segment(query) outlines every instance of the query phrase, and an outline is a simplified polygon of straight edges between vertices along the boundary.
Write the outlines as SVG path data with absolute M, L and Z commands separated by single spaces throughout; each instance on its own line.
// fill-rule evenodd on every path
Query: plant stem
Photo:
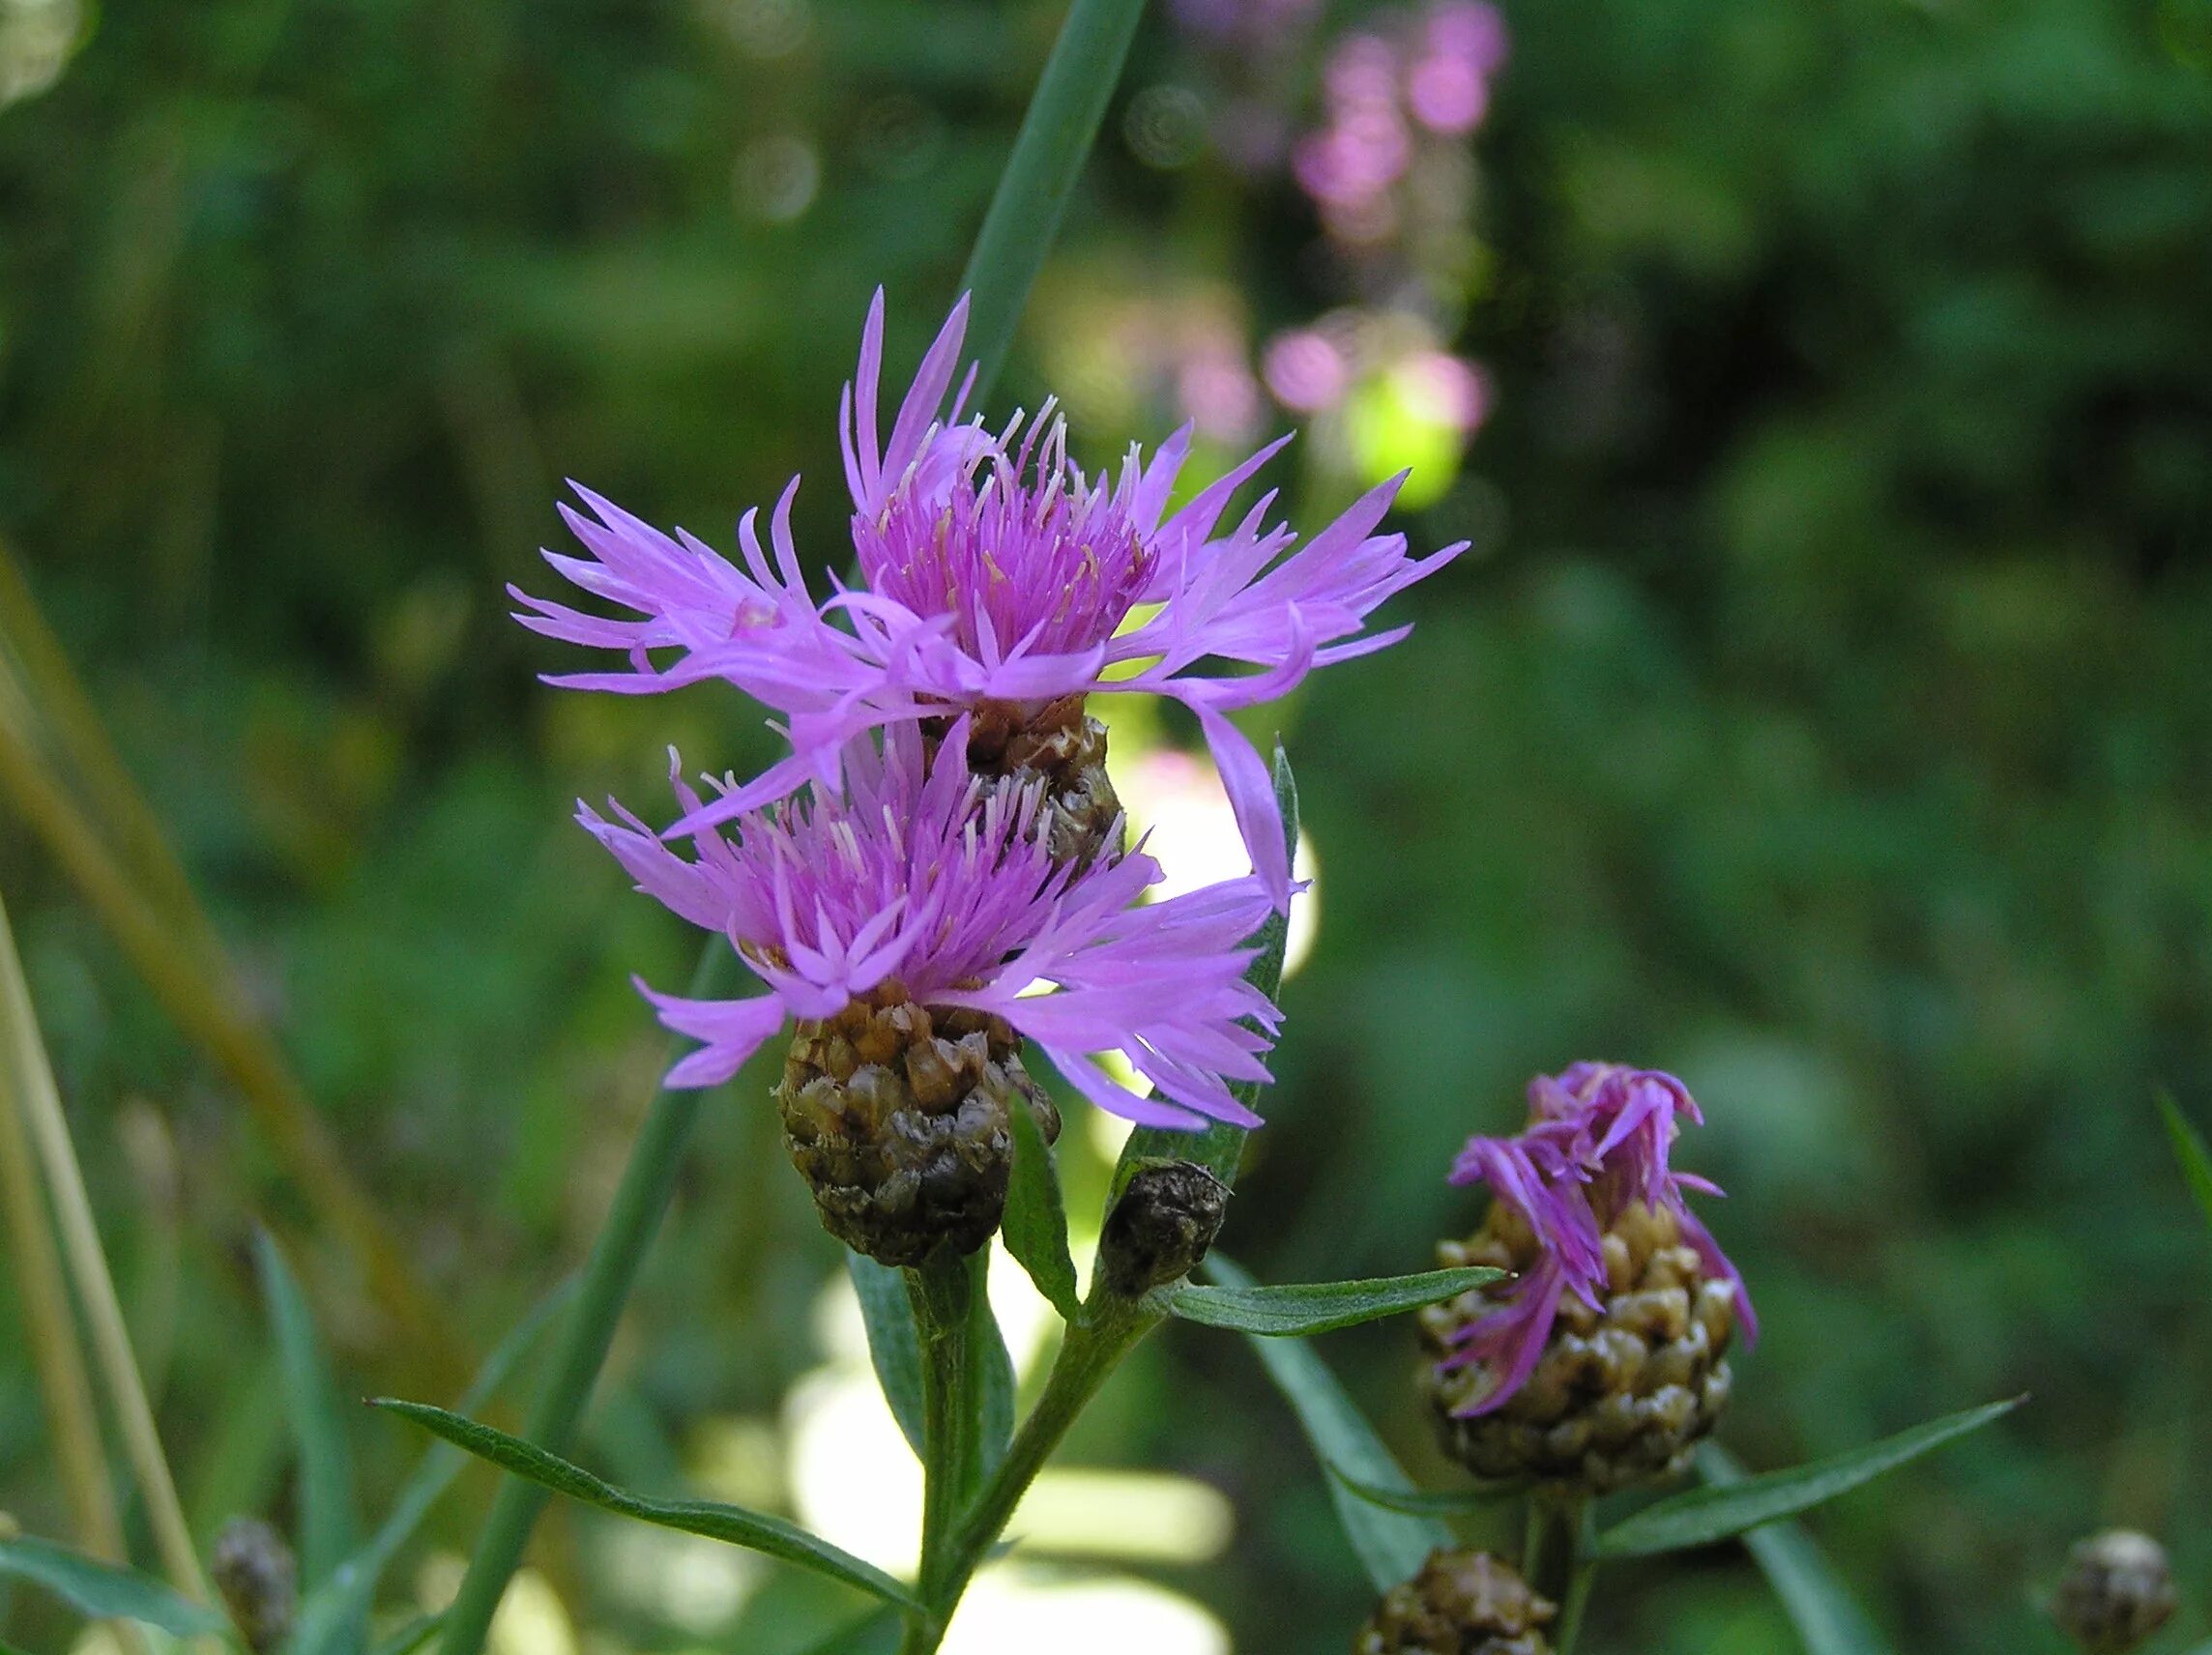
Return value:
M 4 1208 L 28 1343 L 34 1355 L 52 1436 L 56 1467 L 70 1506 L 75 1540 L 87 1553 L 108 1562 L 126 1562 L 122 1532 L 99 1431 L 98 1413 L 26 1131 L 23 1101 L 11 1070 L 0 1077 L 0 1204 Z
M 620 1184 L 579 1281 L 577 1296 L 553 1353 L 553 1369 L 529 1417 L 525 1434 L 532 1442 L 557 1455 L 568 1453 L 650 1242 L 672 1197 L 681 1162 L 708 1091 L 662 1089 L 656 1094 L 630 1152 Z M 440 1655 L 479 1655 L 494 1615 L 548 1495 L 537 1484 L 509 1477 L 503 1482 L 442 1632 Z M 702 958 L 689 990 L 692 998 L 716 998 L 733 992 L 739 964 L 735 951 L 717 939 Z
M 1569 1655 L 1579 1629 L 1597 1564 L 1588 1553 L 1588 1516 L 1591 1503 L 1586 1495 L 1537 1494 L 1530 1497 L 1522 1571 L 1530 1587 L 1561 1608 L 1551 1636 L 1555 1655 Z
M 1074 0 L 1036 88 L 961 280 L 972 299 L 968 345 L 978 367 L 974 402 L 986 396 L 1002 366 L 1026 300 L 1044 260 L 1116 88 L 1143 9 L 1143 0 Z
M 4 906 L 0 904 L 0 1036 L 10 1091 L 28 1126 L 53 1204 L 61 1246 L 87 1321 L 93 1354 L 116 1410 L 125 1445 L 166 1574 L 181 1592 L 204 1603 L 210 1597 L 137 1367 L 46 1052 L 41 1035 Z
M 1070 1326 L 1038 1401 L 1014 1437 L 1004 1459 L 984 1484 L 939 1560 L 934 1577 L 925 1571 L 922 1595 L 930 1612 L 912 1621 L 899 1655 L 933 1655 L 968 1584 L 1013 1515 L 1024 1495 L 1075 1420 L 1121 1357 L 1162 1319 L 1141 1301 L 1117 1300 L 1097 1292 L 1087 1306 L 1085 1321 Z
M 965 1504 L 974 1492 L 979 1461 L 979 1433 L 971 1338 L 973 1285 L 966 1259 L 940 1245 L 920 1265 L 904 1271 L 922 1356 L 924 1500 L 920 1592 L 929 1602 Z

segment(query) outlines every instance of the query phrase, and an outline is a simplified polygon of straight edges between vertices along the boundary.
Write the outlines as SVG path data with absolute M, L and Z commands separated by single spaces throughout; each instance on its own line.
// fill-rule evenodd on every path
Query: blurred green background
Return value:
M 1510 0 L 1480 122 L 1398 120 L 1402 164 L 1375 189 L 1324 179 L 1330 136 L 1376 139 L 1351 39 L 1418 61 L 1432 12 L 1285 0 L 1156 6 L 995 403 L 1061 392 L 1092 463 L 1196 417 L 1208 468 L 1280 428 L 1307 433 L 1275 473 L 1307 528 L 1372 476 L 1415 464 L 1408 536 L 1473 550 L 1393 607 L 1413 637 L 1266 711 L 1295 757 L 1323 891 L 1269 1103 L 1223 1245 L 1273 1280 L 1412 1269 L 1477 1209 L 1441 1176 L 1465 1134 L 1515 1125 L 1527 1076 L 1599 1056 L 1678 1071 L 1710 1118 L 1682 1155 L 1732 1192 L 1714 1216 L 1766 1319 L 1725 1437 L 1755 1466 L 1823 1453 L 1989 1397 L 2032 1390 L 2032 1408 L 1813 1524 L 1904 1651 L 2055 1651 L 2031 1601 L 2077 1533 L 2124 1520 L 2170 1540 L 2188 1603 L 2174 1643 L 2212 1625 L 2210 1256 L 2149 1110 L 2155 1082 L 2212 1116 L 2212 18 L 2206 0 Z M 671 740 L 696 765 L 755 767 L 774 750 L 756 711 L 709 689 L 637 702 L 551 690 L 536 677 L 581 663 L 507 620 L 506 582 L 545 592 L 564 476 L 728 547 L 736 515 L 802 470 L 800 532 L 817 568 L 843 564 L 833 413 L 871 288 L 888 286 L 901 370 L 939 321 L 1062 8 L 1030 0 L 214 0 L 192 7 L 0 0 L 0 531 L 306 1089 L 462 1343 L 480 1350 L 582 1254 L 664 1050 L 628 977 L 680 984 L 695 945 L 568 823 L 572 799 L 617 792 L 654 814 Z M 8 628 L 0 876 L 194 1528 L 290 1510 L 290 1470 L 247 1242 L 260 1218 L 287 1234 L 354 1391 L 431 1384 L 203 1045 L 186 1037 L 60 861 L 40 778 L 56 778 L 123 864 L 149 856 L 84 777 L 18 607 Z M 585 1458 L 632 1483 L 798 1505 L 824 1386 L 855 1378 L 836 1272 L 752 1074 L 715 1105 L 610 1372 Z M 1074 1537 L 1007 1601 L 1109 1578 L 1128 1602 L 1050 1612 L 1172 1650 L 1341 1650 L 1369 1600 L 1285 1410 L 1234 1340 L 1174 1328 L 1121 1374 L 1069 1448 L 1073 1466 L 1175 1472 L 1228 1495 L 1233 1530 L 1190 1484 L 1115 1483 L 1139 1515 Z M 547 1531 L 536 1618 L 508 1624 L 509 1655 L 798 1650 L 856 1606 L 805 1582 L 568 1517 Z M 1734 1550 L 1614 1575 L 1588 1647 L 1641 1655 L 1796 1647 Z M 0 1299 L 0 1504 L 36 1531 L 67 1532 L 11 1280 Z M 1410 1463 L 1441 1483 L 1400 1323 L 1331 1336 L 1323 1347 Z M 469 1480 L 392 1592 L 434 1595 L 487 1495 Z M 384 1501 L 420 1442 L 365 1412 L 354 1433 L 371 1503 Z M 0 1625 L 33 1651 L 68 1647 L 69 1623 L 26 1597 Z M 1123 763 L 1192 733 L 1140 712 L 1116 727 Z M 1103 1155 L 1081 1126 L 1069 1176 L 1095 1188 Z

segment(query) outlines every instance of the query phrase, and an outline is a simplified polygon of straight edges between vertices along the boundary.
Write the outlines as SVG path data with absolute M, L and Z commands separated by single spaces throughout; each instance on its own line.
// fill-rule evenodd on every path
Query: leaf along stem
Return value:
M 672 1197 L 681 1161 L 709 1090 L 662 1089 L 656 1094 L 630 1152 L 617 1192 L 579 1281 L 576 1302 L 554 1349 L 552 1371 L 529 1417 L 525 1435 L 533 1444 L 556 1455 L 566 1454 L 572 1443 L 645 1255 Z M 498 1493 L 442 1632 L 440 1655 L 477 1655 L 548 1495 L 537 1485 L 509 1476 Z M 716 998 L 733 992 L 739 964 L 735 950 L 717 938 L 703 955 L 689 990 L 691 998 Z

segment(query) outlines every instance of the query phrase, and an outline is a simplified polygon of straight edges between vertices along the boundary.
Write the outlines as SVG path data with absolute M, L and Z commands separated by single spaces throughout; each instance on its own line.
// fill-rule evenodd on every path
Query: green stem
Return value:
M 1143 0 L 1074 0 L 1033 98 L 961 281 L 973 298 L 967 345 L 978 368 L 973 402 L 979 403 L 995 383 L 1033 280 L 1040 270 L 1117 85 L 1143 9 Z
M 1555 1655 L 1570 1655 L 1578 1638 L 1598 1567 L 1594 1557 L 1577 1560 L 1552 1640 Z
M 920 1582 L 922 1597 L 928 1602 L 967 1499 L 975 1492 L 979 1463 L 979 1413 L 971 1339 L 973 1282 L 966 1259 L 940 1245 L 920 1265 L 905 1271 L 920 1349 L 923 1406 L 924 1513 Z
M 922 1593 L 929 1611 L 912 1622 L 899 1655 L 934 1655 L 951 1616 L 975 1571 L 1003 1533 L 1022 1497 L 1082 1410 L 1127 1350 L 1162 1319 L 1142 1302 L 1112 1298 L 1102 1292 L 1091 1295 L 1085 1321 L 1069 1327 L 1039 1400 L 1015 1435 L 1003 1461 L 987 1480 L 938 1560 L 934 1575 L 925 1563 Z
M 615 1196 L 579 1282 L 577 1296 L 553 1353 L 553 1369 L 529 1417 L 525 1434 L 530 1440 L 552 1453 L 568 1455 L 648 1247 L 672 1197 L 682 1158 L 708 1092 L 662 1089 L 656 1095 L 635 1141 Z M 500 1489 L 444 1627 L 440 1655 L 480 1655 L 494 1614 L 549 1494 L 537 1484 L 509 1477 Z M 738 962 L 735 951 L 717 939 L 702 958 L 690 987 L 692 998 L 725 997 L 735 989 Z
M 1538 1494 L 1530 1498 L 1521 1573 L 1533 1590 L 1562 1607 L 1551 1640 L 1556 1655 L 1568 1655 L 1578 1630 L 1596 1563 L 1588 1556 L 1587 1521 L 1590 1503 L 1586 1496 Z

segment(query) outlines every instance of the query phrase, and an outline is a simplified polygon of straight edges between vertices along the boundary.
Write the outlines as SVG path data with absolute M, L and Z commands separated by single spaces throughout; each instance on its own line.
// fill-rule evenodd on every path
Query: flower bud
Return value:
M 1574 1292 L 1562 1293 L 1548 1338 L 1525 1382 L 1496 1410 L 1472 1413 L 1497 1379 L 1484 1364 L 1454 1365 L 1466 1327 L 1497 1309 L 1493 1295 L 1512 1280 L 1424 1309 L 1419 1321 L 1430 1357 L 1420 1376 L 1439 1415 L 1446 1449 L 1479 1477 L 1564 1486 L 1598 1495 L 1684 1470 L 1697 1442 L 1712 1430 L 1728 1399 L 1732 1377 L 1724 1356 L 1735 1329 L 1734 1285 L 1709 1275 L 1696 1249 L 1684 1245 L 1675 1212 L 1634 1203 L 1601 1235 L 1605 1280 L 1594 1308 Z M 1535 1237 L 1511 1208 L 1500 1202 L 1473 1238 L 1438 1247 L 1441 1265 L 1490 1265 L 1524 1275 L 1535 1266 Z
M 1556 1605 L 1535 1593 L 1512 1566 L 1484 1553 L 1441 1550 L 1433 1552 L 1417 1575 L 1388 1591 L 1354 1642 L 1354 1655 L 1550 1655 L 1552 1646 L 1543 1630 L 1556 1617 Z
M 1186 1276 L 1204 1259 L 1223 1221 L 1230 1189 L 1207 1169 L 1188 1161 L 1146 1164 L 1133 1172 L 1104 1224 L 1098 1263 L 1110 1292 L 1132 1298 Z
M 892 980 L 829 1020 L 799 1024 L 776 1093 L 788 1154 L 812 1189 L 823 1226 L 852 1248 L 891 1266 L 915 1265 L 942 1242 L 964 1255 L 981 1247 L 1001 1223 L 1013 1155 L 1009 1109 L 1029 1108 L 1048 1144 L 1058 1138 L 1061 1119 L 1047 1093 L 1025 1072 L 1017 1034 L 998 1017 L 955 1009 L 929 1010 Z
M 2084 1539 L 2074 1547 L 2052 1605 L 2052 1619 L 2091 1655 L 2127 1655 L 2162 1627 L 2176 1610 L 2176 1597 L 2165 1551 L 2153 1538 L 2136 1531 L 2113 1528 Z
M 255 1655 L 267 1655 L 280 1646 L 291 1634 L 297 1608 L 297 1573 L 294 1555 L 277 1529 L 257 1518 L 240 1517 L 227 1523 L 217 1539 L 212 1563 L 213 1579 L 234 1622 Z

